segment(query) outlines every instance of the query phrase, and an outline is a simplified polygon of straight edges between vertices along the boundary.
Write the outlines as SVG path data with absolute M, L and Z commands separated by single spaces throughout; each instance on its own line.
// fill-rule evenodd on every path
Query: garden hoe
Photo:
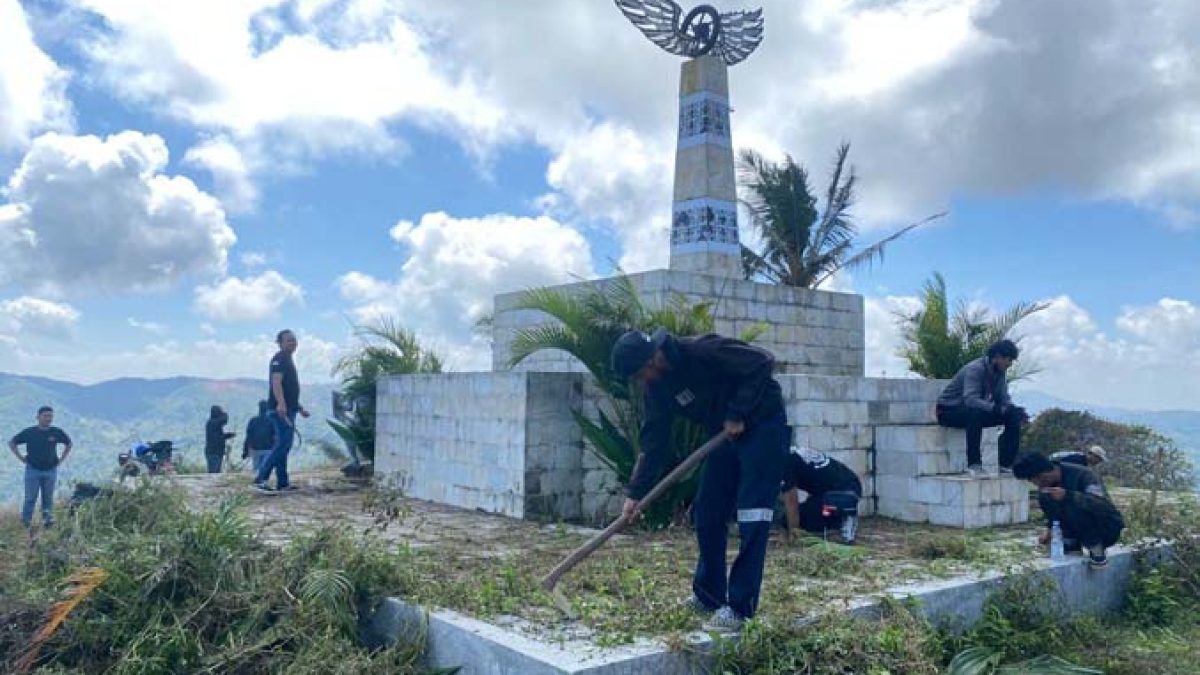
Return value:
M 630 519 L 623 513 L 604 530 L 569 555 L 544 577 L 541 581 L 542 588 L 549 592 L 556 606 L 571 619 L 577 618 L 577 614 L 572 607 L 570 602 L 560 591 L 555 588 L 561 577 L 587 558 L 627 525 Z M 638 503 L 638 514 L 643 511 L 672 486 L 694 469 L 729 438 L 723 430 L 687 457 L 652 488 Z

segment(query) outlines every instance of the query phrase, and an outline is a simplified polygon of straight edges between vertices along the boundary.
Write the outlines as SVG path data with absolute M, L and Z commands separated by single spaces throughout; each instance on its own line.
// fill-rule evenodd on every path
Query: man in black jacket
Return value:
M 269 416 L 269 401 L 261 400 L 258 405 L 258 415 L 249 420 L 246 426 L 243 447 L 243 458 L 250 458 L 253 471 L 257 472 L 271 451 L 274 444 L 274 425 Z
M 1029 481 L 1039 488 L 1039 504 L 1047 518 L 1048 527 L 1038 540 L 1043 544 L 1049 543 L 1051 536 L 1050 525 L 1057 521 L 1061 524 L 1065 548 L 1077 550 L 1086 547 L 1089 551 L 1091 568 L 1101 568 L 1107 565 L 1106 549 L 1117 542 L 1124 527 L 1123 516 L 1111 500 L 1102 481 L 1090 469 L 1071 463 L 1055 463 L 1039 453 L 1026 453 L 1019 457 L 1013 467 L 1014 476 Z
M 861 481 L 852 469 L 828 455 L 805 448 L 793 447 L 786 459 L 782 488 L 789 536 L 797 529 L 819 534 L 831 529 L 840 528 L 843 543 L 852 544 L 856 541 L 858 516 L 858 503 L 862 495 Z M 799 490 L 808 494 L 804 502 L 799 502 Z
M 677 338 L 660 329 L 652 336 L 633 330 L 619 338 L 612 351 L 612 368 L 621 377 L 631 378 L 644 389 L 644 420 L 639 439 L 641 453 L 627 489 L 624 514 L 636 518 L 638 503 L 659 479 L 670 460 L 671 424 L 677 414 L 701 425 L 714 435 L 723 430 L 733 439 L 707 458 L 693 510 L 699 553 L 689 607 L 712 616 L 707 627 L 716 630 L 738 630 L 757 610 L 770 528 L 779 491 L 788 433 L 780 386 L 773 376 L 773 355 L 737 340 L 714 335 Z M 736 512 L 740 537 L 739 552 L 730 572 L 726 569 L 727 519 Z
M 1024 409 L 1013 404 L 1007 389 L 1006 372 L 1018 357 L 1018 348 L 1011 340 L 1003 339 L 989 346 L 984 356 L 963 366 L 945 388 L 937 401 L 936 414 L 939 426 L 964 429 L 966 433 L 968 472 L 974 476 L 983 475 L 983 468 L 980 448 L 983 427 L 1003 426 L 1004 430 L 999 439 L 999 464 L 1001 473 L 1009 472 L 1019 449 L 1020 424 L 1029 418 Z
M 226 450 L 226 442 L 236 435 L 232 432 L 225 432 L 224 428 L 228 421 L 228 415 L 220 406 L 214 405 L 210 407 L 210 416 L 206 422 L 205 435 L 205 453 L 208 473 L 220 473 Z

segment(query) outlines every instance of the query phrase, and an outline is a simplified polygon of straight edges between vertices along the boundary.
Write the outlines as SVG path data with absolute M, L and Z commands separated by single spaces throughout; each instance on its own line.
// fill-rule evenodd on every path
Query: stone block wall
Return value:
M 681 271 L 659 270 L 628 275 L 641 300 L 652 306 L 667 306 L 674 298 L 681 297 L 691 302 L 711 302 L 716 332 L 735 337 L 753 326 L 760 325 L 766 330 L 754 343 L 775 354 L 779 373 L 854 376 L 862 376 L 865 367 L 863 298 L 857 295 L 787 287 Z M 507 293 L 495 297 L 493 336 L 493 370 L 508 370 L 513 337 L 519 329 L 546 324 L 551 319 L 540 312 L 514 309 L 522 293 Z M 521 371 L 581 371 L 582 367 L 565 353 L 548 351 L 531 356 L 518 367 Z M 581 293 L 595 286 L 614 283 L 612 278 L 560 286 L 558 290 Z
M 580 405 L 582 385 L 579 375 L 552 373 L 518 373 L 510 372 L 396 376 L 380 380 L 377 412 L 376 469 L 383 475 L 397 477 L 407 496 L 520 518 L 539 516 L 579 519 L 582 460 L 582 437 L 569 411 Z
M 381 382 L 377 442 L 377 469 L 382 475 L 399 475 L 409 496 L 518 517 L 576 520 L 591 523 L 605 522 L 618 514 L 622 497 L 616 476 L 586 446 L 571 411 L 594 417 L 604 398 L 588 376 L 578 373 L 510 372 L 397 376 Z M 863 480 L 864 496 L 860 510 L 908 521 L 967 527 L 1023 522 L 1028 519 L 1027 488 L 1013 477 L 972 479 L 965 476 L 965 433 L 936 426 L 933 404 L 945 381 L 802 375 L 779 375 L 794 443 L 825 453 L 850 466 Z M 983 446 L 985 462 L 995 466 L 996 433 L 986 433 Z

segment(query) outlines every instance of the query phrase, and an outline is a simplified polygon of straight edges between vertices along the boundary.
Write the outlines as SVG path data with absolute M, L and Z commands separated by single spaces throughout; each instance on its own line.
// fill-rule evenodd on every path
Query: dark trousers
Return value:
M 274 426 L 275 436 L 275 442 L 265 461 L 261 465 L 256 475 L 255 483 L 266 483 L 273 469 L 276 474 L 276 488 L 283 488 L 289 485 L 287 461 L 294 437 L 294 427 L 297 411 L 289 411 L 286 418 L 280 416 L 276 411 L 271 411 L 268 416 Z
M 980 448 L 983 427 L 1003 426 L 1004 430 L 999 439 L 999 451 L 998 462 L 1001 467 L 1010 468 L 1019 452 L 1021 416 L 1018 408 L 1010 406 L 1005 414 L 964 407 L 943 407 L 939 406 L 937 410 L 937 422 L 944 427 L 964 429 L 966 433 L 968 465 L 982 465 Z
M 728 605 L 743 618 L 751 618 L 756 613 L 765 562 L 769 534 L 783 469 L 789 435 L 785 418 L 781 415 L 750 427 L 740 438 L 719 448 L 707 461 L 693 509 L 699 553 L 692 589 L 700 600 L 711 608 Z M 739 551 L 731 569 L 726 573 L 727 519 L 736 512 L 739 532 Z
M 836 492 L 846 499 L 861 498 L 862 489 L 860 483 L 853 485 L 848 485 L 839 490 L 818 494 L 810 494 L 807 499 L 799 504 L 799 524 L 802 529 L 811 533 L 819 534 L 831 529 L 839 528 L 847 515 L 857 515 L 857 505 L 856 501 L 852 511 L 841 504 L 832 504 L 835 508 L 829 510 L 827 515 L 826 505 L 832 503 L 826 496 Z
M 1064 503 L 1059 513 L 1064 538 L 1077 540 L 1081 546 L 1092 549 L 1098 546 L 1111 547 L 1118 541 L 1124 526 L 1122 521 L 1109 515 L 1072 504 Z
M 222 454 L 210 454 L 206 453 L 207 472 L 211 474 L 220 473 L 221 471 L 224 455 Z

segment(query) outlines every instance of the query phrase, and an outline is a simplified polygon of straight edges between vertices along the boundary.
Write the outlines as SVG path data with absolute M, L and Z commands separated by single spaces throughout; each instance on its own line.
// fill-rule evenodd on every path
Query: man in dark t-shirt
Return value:
M 840 526 L 843 542 L 853 544 L 857 534 L 857 506 L 862 494 L 861 482 L 855 472 L 844 464 L 820 452 L 793 446 L 787 457 L 782 485 L 789 533 L 800 527 L 808 532 L 821 533 Z M 809 496 L 801 504 L 798 493 L 801 489 Z
M 37 412 L 37 425 L 24 429 L 10 440 L 9 447 L 13 454 L 26 465 L 25 476 L 25 495 L 21 516 L 22 523 L 27 529 L 31 527 L 33 513 L 39 494 L 41 498 L 43 527 L 50 527 L 53 523 L 53 500 L 57 477 L 57 468 L 68 456 L 72 448 L 72 442 L 64 431 L 51 425 L 54 414 L 51 406 L 42 406 Z M 62 455 L 58 455 L 57 449 L 59 445 L 65 446 Z M 25 456 L 19 452 L 18 446 L 25 446 Z
M 300 386 L 293 356 L 299 343 L 293 331 L 283 330 L 278 333 L 276 339 L 279 350 L 271 359 L 269 370 L 268 414 L 275 428 L 275 441 L 270 452 L 258 471 L 252 487 L 261 492 L 272 494 L 297 489 L 290 484 L 287 469 L 287 461 L 294 437 L 294 427 L 296 415 L 308 417 L 309 413 L 299 402 Z M 273 490 L 268 483 L 272 470 L 276 475 L 276 486 Z

